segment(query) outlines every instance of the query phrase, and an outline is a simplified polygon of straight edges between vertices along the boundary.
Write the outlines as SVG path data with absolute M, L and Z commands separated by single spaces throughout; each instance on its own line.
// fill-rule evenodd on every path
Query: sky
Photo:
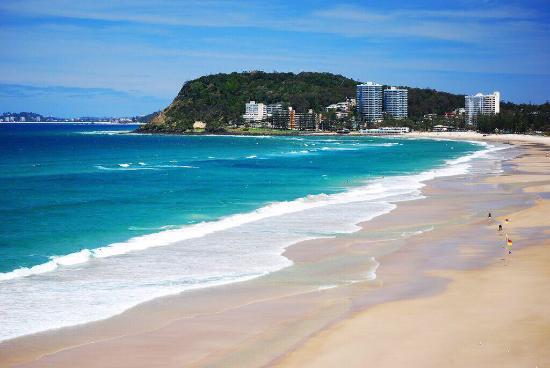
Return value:
M 374 81 L 384 84 L 431 88 L 455 93 L 470 94 L 499 90 L 504 100 L 520 103 L 543 103 L 550 99 L 550 4 L 549 0 L 497 1 L 492 0 L 328 1 L 323 0 L 263 1 L 231 0 L 0 0 L 0 112 L 29 111 L 62 117 L 93 116 L 131 116 L 145 114 L 162 109 L 170 103 L 185 82 L 205 74 L 253 70 L 276 71 L 323 71 L 341 74 L 359 81 Z

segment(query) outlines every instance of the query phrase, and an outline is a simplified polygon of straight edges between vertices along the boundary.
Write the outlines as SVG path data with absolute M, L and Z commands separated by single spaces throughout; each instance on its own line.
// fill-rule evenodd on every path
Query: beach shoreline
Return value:
M 478 269 L 492 264 L 500 249 L 468 249 L 477 256 L 457 254 L 457 246 L 441 236 L 460 233 L 464 227 L 482 226 L 469 235 L 475 244 L 475 239 L 495 237 L 493 233 L 486 234 L 486 225 L 480 218 L 472 220 L 472 212 L 482 217 L 488 207 L 497 216 L 506 216 L 510 210 L 526 211 L 541 191 L 523 192 L 524 188 L 548 185 L 547 171 L 542 171 L 543 180 L 498 183 L 486 179 L 487 175 L 464 179 L 437 178 L 422 190 L 427 199 L 401 203 L 391 216 L 384 215 L 362 224 L 362 231 L 333 239 L 319 239 L 290 246 L 284 254 L 295 263 L 290 268 L 253 280 L 195 291 L 158 299 L 139 306 L 111 319 L 15 339 L 0 345 L 0 360 L 11 366 L 68 366 L 77 359 L 101 352 L 110 352 L 101 362 L 103 366 L 148 366 L 160 356 L 164 366 L 217 366 L 257 366 L 273 363 L 293 365 L 292 361 L 286 363 L 284 356 L 291 351 L 299 353 L 302 346 L 308 347 L 308 338 L 359 313 L 368 313 L 369 308 L 397 300 L 406 300 L 445 292 L 450 277 L 426 275 L 423 267 L 441 269 L 458 267 L 449 263 L 459 260 L 459 269 Z M 135 351 L 136 344 L 150 344 L 157 347 L 148 352 L 128 357 L 129 352 Z M 529 147 L 522 143 L 520 157 L 528 152 L 537 157 L 544 157 L 540 147 Z M 481 205 L 468 196 L 476 195 L 476 189 L 490 196 Z M 433 209 L 454 211 L 450 219 L 439 220 Z M 463 191 L 453 197 L 466 200 L 458 207 L 448 197 L 452 190 Z M 442 258 L 427 265 L 425 257 L 428 253 Z M 445 247 L 420 247 L 428 240 Z M 257 322 L 256 326 L 242 330 L 243 322 Z M 519 174 L 508 168 L 504 173 L 508 177 Z M 518 230 L 525 239 L 529 239 L 528 231 Z M 497 203 L 503 194 L 507 194 L 505 202 Z M 89 366 L 97 366 L 98 361 L 91 361 Z M 414 221 L 405 222 L 414 213 Z M 379 276 L 372 280 L 373 271 Z M 395 240 L 395 233 L 403 238 Z M 406 277 L 396 270 L 408 273 Z M 449 136 L 437 135 L 445 140 Z M 500 175 L 492 174 L 492 180 Z

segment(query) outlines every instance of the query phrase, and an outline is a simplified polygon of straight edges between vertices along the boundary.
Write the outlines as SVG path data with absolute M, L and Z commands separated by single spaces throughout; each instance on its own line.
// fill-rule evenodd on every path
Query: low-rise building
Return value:
M 205 123 L 201 121 L 195 121 L 193 125 L 193 129 L 205 129 L 206 127 L 206 123 Z
M 318 130 L 321 116 L 320 114 L 316 114 L 311 108 L 308 112 L 302 113 L 296 112 L 291 106 L 286 109 L 274 111 L 271 120 L 271 126 L 276 129 L 284 129 L 310 131 Z
M 271 117 L 275 112 L 282 111 L 284 108 L 282 103 L 277 103 L 273 104 L 269 104 L 265 106 L 265 109 L 267 117 Z
M 310 131 L 317 130 L 318 126 L 317 114 L 315 114 L 311 109 L 306 113 L 295 113 L 295 124 L 293 129 L 300 130 L 305 130 Z
M 355 99 L 346 99 L 346 101 L 344 101 L 332 104 L 326 107 L 325 110 L 328 112 L 332 110 L 333 111 L 344 112 L 348 112 L 353 108 L 355 107 Z
M 286 108 L 288 109 L 277 110 L 273 112 L 271 119 L 271 124 L 273 128 L 278 129 L 295 129 L 295 112 L 291 107 Z
M 255 101 L 251 101 L 245 104 L 245 113 L 242 118 L 247 122 L 258 122 L 264 120 L 267 116 L 266 106 L 262 103 L 256 103 Z
M 435 132 L 445 132 L 454 130 L 454 128 L 450 126 L 442 125 L 435 125 L 432 130 Z
M 360 130 L 360 133 L 368 135 L 391 135 L 409 133 L 411 128 L 407 127 L 380 127 L 382 128 L 370 129 L 366 129 Z

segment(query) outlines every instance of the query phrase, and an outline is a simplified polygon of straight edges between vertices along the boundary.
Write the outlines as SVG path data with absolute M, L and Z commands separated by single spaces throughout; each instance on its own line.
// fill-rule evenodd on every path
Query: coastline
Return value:
M 223 358 L 224 362 L 244 363 L 248 367 L 272 362 L 288 351 L 295 350 L 305 339 L 332 324 L 368 307 L 387 301 L 436 293 L 444 289 L 447 281 L 438 277 L 423 275 L 424 252 L 438 254 L 441 249 L 423 250 L 403 260 L 401 254 L 409 251 L 410 242 L 418 247 L 425 237 L 433 241 L 441 241 L 441 231 L 457 231 L 456 227 L 471 219 L 463 214 L 473 210 L 466 205 L 459 210 L 453 209 L 448 198 L 449 189 L 460 190 L 453 180 L 442 178 L 428 183 L 423 192 L 429 198 L 418 201 L 401 203 L 391 216 L 385 215 L 363 224 L 363 230 L 334 239 L 320 239 L 299 243 L 288 248 L 285 255 L 294 261 L 295 266 L 251 281 L 206 289 L 163 298 L 139 306 L 111 319 L 12 340 L 0 347 L 0 358 L 9 364 L 28 361 L 44 356 L 35 362 L 36 366 L 69 366 L 74 359 L 102 351 L 110 351 L 102 365 L 107 366 L 121 363 L 134 366 L 148 365 L 141 355 L 133 357 L 125 356 L 136 343 L 161 343 L 147 356 L 150 360 L 160 356 L 174 358 L 173 364 L 214 365 Z M 499 250 L 485 251 L 476 259 L 466 258 L 461 265 L 466 268 L 479 267 L 489 263 Z M 526 208 L 525 198 L 536 196 L 536 193 L 509 195 L 502 207 Z M 443 209 L 460 214 L 439 223 L 433 213 L 417 207 L 429 207 Z M 445 266 L 457 255 L 452 244 L 447 244 L 448 248 L 436 263 Z M 474 184 L 470 180 L 467 185 L 486 187 L 491 197 L 488 202 L 498 201 L 495 185 L 482 182 Z M 242 332 L 242 323 L 250 319 L 257 320 L 258 325 Z M 377 270 L 379 279 L 370 279 L 379 262 L 383 266 Z M 190 341 L 197 331 L 202 335 L 199 342 Z M 209 326 L 220 326 L 221 331 L 204 331 Z M 397 274 L 394 270 L 409 271 L 407 277 Z M 404 233 L 412 234 L 395 240 L 393 236 Z M 314 281 L 326 280 L 321 290 Z M 467 205 L 474 207 L 479 204 L 470 199 Z M 292 321 L 303 321 L 292 327 L 287 325 Z M 415 213 L 414 220 L 407 223 L 411 213 Z M 180 346 L 190 346 L 183 353 Z M 481 217 L 486 211 L 476 210 Z M 463 196 L 472 195 L 467 189 Z M 342 281 L 343 269 L 347 277 Z M 291 331 L 292 338 L 284 337 Z

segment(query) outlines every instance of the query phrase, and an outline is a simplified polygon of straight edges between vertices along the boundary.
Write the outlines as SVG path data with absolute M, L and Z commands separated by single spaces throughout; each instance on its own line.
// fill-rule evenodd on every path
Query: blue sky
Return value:
M 499 89 L 506 101 L 540 103 L 550 99 L 550 3 L 546 0 L 505 1 L 475 0 L 438 1 L 434 0 L 412 0 L 407 2 L 296 0 L 292 1 L 200 0 L 94 0 L 1 0 L 0 5 L 0 111 L 34 111 L 45 115 L 70 116 L 93 115 L 97 116 L 145 114 L 165 107 L 177 93 L 185 81 L 210 73 L 250 70 L 281 71 L 327 71 L 341 74 L 362 81 L 373 80 L 381 83 L 433 88 L 458 93 L 492 92 Z

